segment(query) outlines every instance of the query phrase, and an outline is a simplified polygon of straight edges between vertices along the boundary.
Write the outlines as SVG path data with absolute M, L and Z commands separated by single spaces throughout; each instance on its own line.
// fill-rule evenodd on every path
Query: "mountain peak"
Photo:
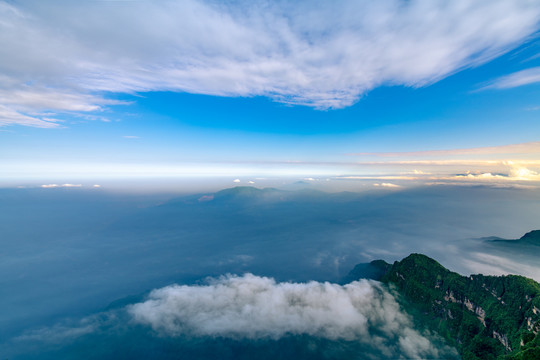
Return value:
M 540 245 L 540 230 L 532 230 L 521 237 L 519 240 L 527 240 L 531 241 L 532 240 L 539 243 Z
M 484 240 L 493 244 L 508 246 L 508 245 L 513 246 L 528 246 L 533 245 L 540 246 L 540 230 L 533 230 L 523 235 L 521 238 L 514 240 L 509 240 L 496 237 L 485 238 Z
M 286 192 L 273 188 L 262 188 L 264 189 L 248 186 L 236 186 L 236 187 L 225 189 L 217 192 L 213 194 L 213 200 L 223 203 L 246 204 L 256 201 L 265 200 L 273 200 L 277 199 Z
M 237 186 L 235 187 L 229 188 L 218 191 L 215 195 L 248 195 L 260 193 L 264 190 L 255 187 L 249 186 Z
M 499 358 L 514 359 L 538 359 L 540 355 L 540 284 L 531 279 L 516 275 L 500 276 L 490 276 L 478 275 L 464 276 L 450 271 L 434 260 L 425 255 L 415 253 L 393 264 L 380 279 L 384 283 L 392 283 L 406 299 L 404 305 L 417 314 L 417 319 L 443 336 L 451 345 L 456 346 L 464 358 L 473 359 Z M 524 235 L 520 241 L 539 240 L 540 231 L 536 230 Z

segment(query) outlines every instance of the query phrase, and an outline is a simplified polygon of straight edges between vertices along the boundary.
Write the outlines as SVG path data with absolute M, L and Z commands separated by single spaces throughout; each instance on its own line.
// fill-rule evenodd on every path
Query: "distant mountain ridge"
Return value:
M 223 198 L 246 197 L 255 197 L 267 194 L 272 194 L 284 192 L 274 188 L 268 188 L 260 189 L 255 187 L 247 186 L 238 186 L 236 187 L 230 188 L 218 191 L 214 194 L 214 198 Z
M 451 344 L 456 347 L 464 359 L 540 359 L 540 284 L 531 279 L 516 275 L 496 276 L 472 275 L 468 277 L 450 271 L 431 258 L 421 254 L 413 254 L 391 265 L 381 260 L 355 267 L 349 275 L 349 280 L 359 275 L 372 274 L 374 279 L 396 287 L 402 297 L 402 303 L 414 316 L 421 325 L 437 332 Z
M 516 245 L 531 245 L 540 246 L 540 230 L 534 230 L 529 232 L 524 235 L 519 239 L 514 240 L 510 240 L 498 238 L 489 238 L 485 240 L 493 244 Z
M 345 284 L 358 279 L 364 278 L 376 280 L 380 280 L 385 275 L 392 265 L 387 263 L 383 260 L 375 260 L 369 263 L 364 263 L 358 264 L 342 279 L 341 283 Z

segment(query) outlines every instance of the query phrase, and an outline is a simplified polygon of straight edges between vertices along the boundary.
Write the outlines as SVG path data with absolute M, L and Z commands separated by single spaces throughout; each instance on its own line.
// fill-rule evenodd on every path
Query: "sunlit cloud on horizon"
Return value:
M 428 150 L 409 152 L 375 152 L 353 153 L 347 155 L 356 156 L 397 157 L 429 157 L 444 156 L 467 155 L 471 155 L 475 156 L 482 155 L 512 155 L 519 154 L 523 155 L 532 154 L 540 155 L 540 141 L 536 141 L 535 142 L 485 147 L 459 149 L 437 150 Z
M 422 170 L 418 170 L 419 162 L 392 164 L 380 163 L 360 164 L 327 163 L 320 165 L 309 163 L 275 163 L 271 165 L 263 164 L 210 163 L 146 164 L 111 164 L 103 163 L 81 164 L 67 164 L 61 163 L 25 165 L 6 167 L 3 183 L 9 180 L 13 183 L 19 178 L 34 182 L 44 179 L 60 179 L 86 181 L 124 179 L 152 181 L 162 179 L 231 178 L 231 185 L 256 185 L 264 186 L 264 182 L 257 184 L 252 180 L 258 177 L 277 179 L 282 178 L 287 181 L 302 181 L 324 187 L 328 181 L 354 181 L 365 183 L 371 181 L 374 186 L 393 188 L 424 185 L 436 182 L 495 185 L 500 184 L 526 184 L 540 187 L 540 162 L 525 162 L 525 166 L 520 161 L 486 162 L 477 161 L 472 163 L 451 162 L 434 164 L 428 163 L 423 165 Z M 82 185 L 69 183 L 40 185 L 44 188 L 65 187 L 73 187 Z M 249 179 L 243 180 L 239 176 Z
M 233 184 L 245 183 L 252 186 L 254 181 L 242 181 L 238 176 L 254 177 L 267 176 L 275 178 L 286 177 L 295 177 L 312 182 L 317 178 L 325 177 L 336 180 L 363 181 L 374 181 L 373 185 L 377 187 L 388 187 L 417 186 L 422 184 L 438 182 L 458 182 L 476 184 L 480 183 L 490 185 L 494 184 L 527 183 L 540 187 L 540 160 L 522 159 L 505 160 L 481 159 L 477 157 L 495 155 L 512 155 L 517 156 L 536 155 L 540 149 L 539 142 L 529 143 L 470 149 L 442 150 L 386 154 L 374 153 L 375 157 L 382 156 L 397 157 L 401 160 L 344 162 L 336 161 L 260 161 L 181 162 L 173 164 L 123 163 L 65 163 L 61 162 L 20 164 L 11 163 L 4 167 L 6 178 L 39 179 L 47 178 L 104 179 L 200 178 L 225 177 L 233 177 Z M 63 185 L 53 184 L 40 185 L 44 187 L 60 187 L 81 186 L 65 183 Z M 461 159 L 445 158 L 455 154 L 467 156 Z M 423 157 L 432 157 L 428 160 L 418 159 Z

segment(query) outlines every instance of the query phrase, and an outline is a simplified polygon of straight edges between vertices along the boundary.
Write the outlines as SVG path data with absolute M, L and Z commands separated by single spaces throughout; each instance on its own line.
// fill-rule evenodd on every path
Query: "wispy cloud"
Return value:
M 376 183 L 372 185 L 376 186 L 374 187 L 378 187 L 395 188 L 400 188 L 401 186 L 396 184 L 390 183 Z
M 485 173 L 469 173 L 455 176 L 456 179 L 481 180 L 509 181 L 540 181 L 540 173 L 526 168 L 520 167 L 513 167 L 508 173 L 504 174 L 494 174 L 489 172 Z
M 486 252 L 473 252 L 469 254 L 469 258 L 465 258 L 463 261 L 465 266 L 469 268 L 471 272 L 476 273 L 500 275 L 505 275 L 509 273 L 514 274 L 523 274 L 534 279 L 540 279 L 540 271 L 537 266 L 532 266 L 522 261 L 515 261 L 510 258 L 484 253 Z
M 483 89 L 504 89 L 513 88 L 517 87 L 536 83 L 540 82 L 540 67 L 534 67 L 528 69 L 522 70 L 499 78 L 494 81 L 490 84 L 484 87 Z
M 60 344 L 64 343 L 67 341 L 75 339 L 91 333 L 95 332 L 98 327 L 98 322 L 88 321 L 92 318 L 85 318 L 80 321 L 79 326 L 66 326 L 61 324 L 57 324 L 50 328 L 42 328 L 27 332 L 22 335 L 15 338 L 14 340 L 18 342 L 44 342 Z
M 0 3 L 0 45 L 2 84 L 0 103 L 7 110 L 0 125 L 55 126 L 41 118 L 27 119 L 31 112 L 50 110 L 62 112 L 93 112 L 118 102 L 107 99 L 106 93 L 132 93 L 152 91 L 175 91 L 223 96 L 267 96 L 278 102 L 310 106 L 320 109 L 341 108 L 351 105 L 367 92 L 380 85 L 426 86 L 462 69 L 481 64 L 519 45 L 538 29 L 540 3 L 528 1 L 505 1 L 473 2 L 462 0 L 447 2 L 393 0 L 381 2 L 344 1 L 335 3 L 294 2 L 220 3 L 200 1 L 120 2 L 76 2 L 63 1 L 45 4 L 37 1 L 13 4 Z M 80 20 L 84 13 L 84 27 Z
M 65 184 L 44 184 L 39 187 L 44 188 L 53 188 L 64 187 L 68 188 L 75 187 L 82 187 L 82 184 L 71 184 L 67 183 Z M 100 187 L 99 185 L 95 185 L 92 187 Z
M 15 110 L 4 105 L 0 104 L 0 126 L 4 126 L 17 124 L 20 125 L 36 127 L 45 128 L 52 128 L 61 126 L 54 119 L 39 117 L 35 116 L 25 115 Z
M 471 171 L 467 171 L 461 174 L 450 174 L 442 172 L 419 176 L 384 175 L 376 176 L 344 176 L 338 177 L 335 179 L 352 180 L 387 180 L 411 182 L 420 182 L 424 184 L 446 184 L 450 185 L 469 184 L 480 184 L 494 186 L 505 185 L 503 186 L 511 185 L 522 186 L 527 183 L 530 183 L 536 187 L 540 184 L 540 173 L 530 169 L 522 167 L 512 167 L 500 173 L 493 172 Z M 400 187 L 391 183 L 375 183 L 374 186 L 381 187 Z
M 361 175 L 348 175 L 346 176 L 342 176 L 336 177 L 337 179 L 352 180 L 417 180 L 421 178 L 414 176 L 391 175 L 365 175 L 367 176 Z M 375 185 L 380 187 L 380 184 Z
M 540 154 L 540 141 L 536 142 L 531 142 L 489 147 L 483 147 L 459 149 L 439 150 L 416 151 L 412 152 L 373 152 L 353 153 L 348 155 L 363 156 L 394 157 L 410 157 L 433 156 L 473 155 L 510 154 Z
M 370 186 L 374 183 L 389 183 L 402 186 L 419 185 L 429 182 L 447 181 L 468 183 L 520 183 L 527 182 L 531 185 L 539 184 L 540 160 L 532 159 L 490 160 L 445 159 L 429 160 L 403 160 L 347 162 L 278 161 L 210 162 L 158 163 L 124 163 L 104 162 L 98 163 L 70 162 L 66 163 L 54 162 L 17 162 L 3 161 L 2 165 L 5 175 L 3 180 L 20 182 L 20 178 L 35 180 L 38 172 L 42 179 L 67 179 L 64 181 L 85 181 L 89 182 L 106 180 L 159 178 L 163 179 L 214 178 L 227 177 L 234 184 L 251 184 L 257 180 L 259 185 L 271 179 L 282 178 L 302 180 L 321 186 L 329 180 L 361 182 Z M 42 180 L 37 185 L 43 184 L 48 187 L 61 187 L 62 183 L 47 183 Z

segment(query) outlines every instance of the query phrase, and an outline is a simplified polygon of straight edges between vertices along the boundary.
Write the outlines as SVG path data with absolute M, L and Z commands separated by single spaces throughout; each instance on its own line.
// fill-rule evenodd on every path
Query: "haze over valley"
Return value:
M 280 286 L 299 286 L 299 296 L 308 291 L 302 283 L 313 281 L 339 283 L 356 264 L 381 259 L 391 263 L 413 252 L 427 253 L 452 270 L 465 274 L 475 273 L 492 274 L 516 273 L 540 280 L 539 252 L 504 248 L 482 237 L 493 235 L 516 239 L 527 229 L 534 228 L 540 208 L 538 193 L 525 190 L 449 187 L 438 187 L 395 191 L 329 193 L 310 189 L 282 190 L 272 188 L 234 187 L 216 192 L 181 196 L 163 201 L 164 194 L 147 196 L 109 193 L 99 189 L 46 188 L 2 190 L 2 230 L 7 235 L 2 256 L 2 283 L 7 295 L 2 298 L 2 306 L 11 310 L 2 314 L 2 335 L 5 348 L 15 350 L 30 343 L 41 353 L 40 340 L 48 350 L 50 335 L 56 344 L 71 343 L 80 336 L 108 337 L 117 324 L 107 315 L 108 303 L 117 311 L 125 304 L 144 300 L 149 290 L 166 286 L 161 291 L 164 297 L 170 284 L 191 285 L 207 284 L 207 276 L 215 278 L 210 283 L 218 293 L 227 286 L 265 286 L 270 291 L 285 291 Z M 279 323 L 260 329 L 244 330 L 245 326 L 208 315 L 211 322 L 230 323 L 225 328 L 192 320 L 197 327 L 179 332 L 210 339 L 216 336 L 230 339 L 226 343 L 244 338 L 265 342 L 296 334 L 348 341 L 373 330 L 348 330 L 350 325 L 337 323 L 299 324 L 300 328 Z M 152 328 L 170 335 L 179 335 L 165 325 L 154 325 L 158 318 L 148 316 L 142 304 L 132 316 Z M 208 300 L 206 313 L 228 311 L 225 305 Z M 385 293 L 373 283 L 365 283 L 363 291 Z M 414 329 L 412 323 L 404 318 L 404 326 Z M 195 287 L 189 299 L 203 289 Z M 188 311 L 178 317 L 197 316 Z M 393 347 L 387 344 L 370 352 Z M 376 297 L 364 301 L 387 301 Z M 95 316 L 105 316 L 104 325 Z M 315 316 L 336 317 L 330 313 Z M 33 227 L 24 227 L 25 222 L 31 222 Z M 181 294 L 190 288 L 178 288 Z M 254 323 L 268 323 L 262 319 Z M 130 326 L 127 319 L 122 326 Z M 360 348 L 369 347 L 367 341 Z
M 82 359 L 422 359 L 427 358 L 521 360 L 540 358 L 540 120 L 540 3 L 536 0 L 404 0 L 284 1 L 246 0 L 77 1 L 0 0 L 0 358 L 9 360 Z

